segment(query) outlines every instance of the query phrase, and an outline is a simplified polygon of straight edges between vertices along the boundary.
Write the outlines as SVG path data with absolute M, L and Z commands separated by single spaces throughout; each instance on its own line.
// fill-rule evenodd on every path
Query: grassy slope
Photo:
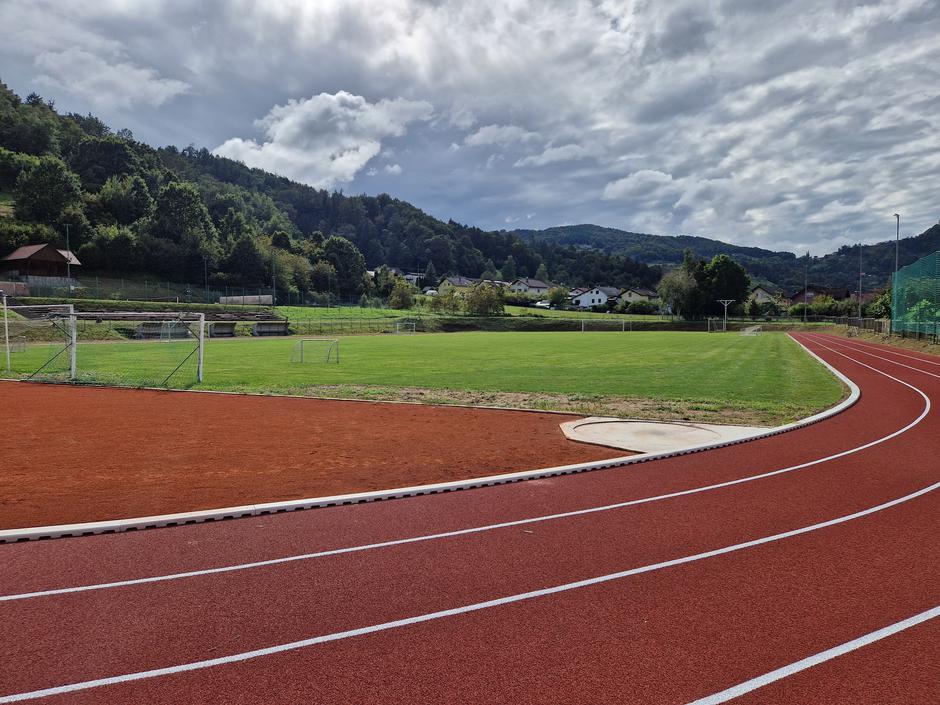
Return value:
M 836 402 L 841 395 L 841 385 L 785 335 L 742 336 L 699 333 L 481 333 L 346 337 L 341 340 L 341 365 L 317 363 L 291 364 L 290 357 L 296 339 L 243 339 L 211 341 L 206 349 L 207 389 L 347 395 L 371 396 L 363 385 L 455 391 L 434 396 L 437 401 L 468 401 L 467 392 L 517 393 L 520 397 L 506 402 L 532 406 L 533 394 L 559 395 L 539 402 L 545 408 L 617 410 L 616 399 L 641 398 L 664 402 L 671 415 L 769 423 L 797 418 Z M 80 367 L 106 369 L 133 366 L 143 369 L 144 358 L 152 359 L 154 367 L 165 368 L 180 349 L 176 343 L 104 343 L 80 347 Z M 18 366 L 42 350 L 18 354 Z M 649 415 L 656 405 L 629 412 Z

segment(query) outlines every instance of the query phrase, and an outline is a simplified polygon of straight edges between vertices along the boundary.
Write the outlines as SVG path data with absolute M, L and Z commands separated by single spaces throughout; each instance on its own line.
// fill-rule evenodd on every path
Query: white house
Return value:
M 511 291 L 518 293 L 529 294 L 535 296 L 541 296 L 547 293 L 550 288 L 548 283 L 537 279 L 527 278 L 519 278 L 512 282 L 509 287 Z
M 653 301 L 659 298 L 656 292 L 642 287 L 626 288 L 619 296 L 620 300 L 629 303 L 637 301 Z
M 594 287 L 585 291 L 570 296 L 570 301 L 571 305 L 581 308 L 588 308 L 598 305 L 606 305 L 611 296 L 610 291 L 614 292 L 614 298 L 619 293 L 619 289 L 615 289 L 611 287 Z
M 773 293 L 769 291 L 765 288 L 759 285 L 752 287 L 748 300 L 756 300 L 758 304 L 771 303 L 776 301 L 776 298 Z

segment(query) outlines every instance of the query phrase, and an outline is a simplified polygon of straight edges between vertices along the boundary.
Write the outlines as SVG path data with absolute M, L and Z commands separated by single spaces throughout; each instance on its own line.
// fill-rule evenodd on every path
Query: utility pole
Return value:
M 808 279 L 809 253 L 807 249 L 804 273 L 803 316 L 804 325 L 807 321 L 807 301 Z
M 858 299 L 858 318 L 861 319 L 862 317 L 862 278 L 863 274 L 862 269 L 862 243 L 859 243 L 859 276 Z
M 67 284 L 68 296 L 70 299 L 72 290 L 71 281 L 70 266 L 71 256 L 70 243 L 69 230 L 70 224 L 66 223 L 65 226 L 66 230 L 67 272 Z
M 897 212 L 893 215 L 896 219 L 896 240 L 895 263 L 895 269 L 894 267 L 895 279 L 899 268 L 899 228 L 900 216 Z M 894 279 L 892 279 L 892 288 L 894 285 Z
M 724 322 L 723 329 L 726 333 L 727 329 L 727 314 L 728 306 L 734 302 L 734 299 L 719 299 L 718 302 L 724 306 Z
M 273 305 L 277 306 L 276 295 L 276 251 L 272 246 L 272 279 L 273 297 L 272 301 Z
M 9 337 L 8 321 L 7 302 L 7 296 L 4 290 L 0 290 L 0 297 L 2 297 L 2 301 L 4 325 L 4 336 L 6 359 L 6 369 L 9 374 L 11 371 L 11 355 Z

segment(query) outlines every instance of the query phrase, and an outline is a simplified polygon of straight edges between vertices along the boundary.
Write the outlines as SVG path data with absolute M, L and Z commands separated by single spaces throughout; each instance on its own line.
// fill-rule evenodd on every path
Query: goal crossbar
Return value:
M 296 342 L 293 348 L 291 356 L 291 363 L 298 362 L 302 363 L 310 361 L 321 360 L 327 363 L 334 362 L 339 365 L 340 359 L 340 350 L 339 339 L 335 338 L 302 338 Z M 319 356 L 307 349 L 315 347 L 321 350 Z M 324 345 L 326 348 L 326 353 L 321 352 Z

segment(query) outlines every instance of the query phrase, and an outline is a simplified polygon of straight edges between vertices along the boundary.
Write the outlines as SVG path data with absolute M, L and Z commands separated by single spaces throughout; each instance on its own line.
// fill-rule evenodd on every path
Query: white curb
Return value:
M 861 395 L 856 384 L 797 340 L 796 342 L 810 355 L 823 365 L 850 389 L 850 395 L 838 404 L 824 411 L 792 423 L 758 432 L 748 436 L 664 452 L 646 453 L 587 463 L 568 465 L 433 484 L 377 491 L 240 506 L 173 514 L 64 525 L 43 526 L 18 529 L 0 530 L 0 544 L 52 538 L 84 536 L 200 523 L 204 522 L 317 508 L 356 504 L 383 500 L 449 492 L 624 466 L 729 446 L 777 435 L 814 424 L 840 413 L 855 404 Z

